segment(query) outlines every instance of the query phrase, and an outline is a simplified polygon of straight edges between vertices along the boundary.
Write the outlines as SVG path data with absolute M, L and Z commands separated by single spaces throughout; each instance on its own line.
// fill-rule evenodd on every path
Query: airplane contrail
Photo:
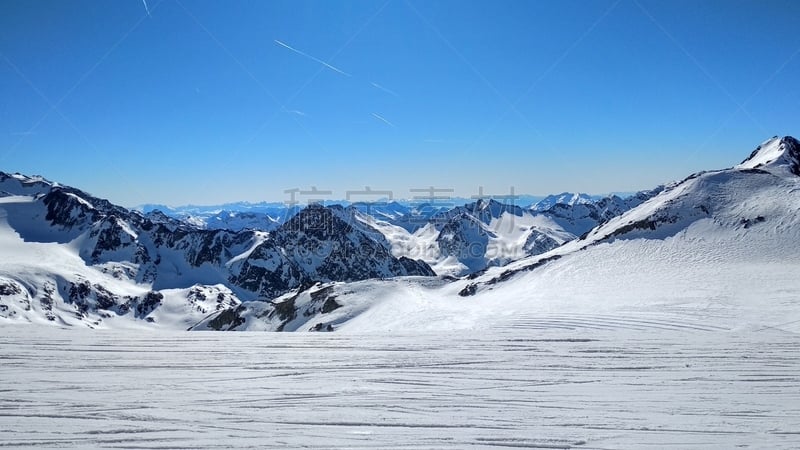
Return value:
M 293 114 L 304 117 L 309 117 L 307 116 L 309 115 L 302 111 L 294 109 L 283 109 L 288 113 Z
M 319 59 L 301 51 L 294 48 L 276 39 L 275 38 L 274 42 L 279 45 L 288 49 L 294 52 L 321 64 L 326 67 L 336 72 L 346 76 L 350 77 L 351 75 L 323 61 Z
M 383 117 L 375 113 L 372 113 L 372 116 L 390 126 L 394 128 L 396 128 L 395 125 Z
M 399 95 L 393 91 L 378 84 L 371 81 L 371 85 L 376 88 L 387 93 L 396 97 L 399 97 Z
M 149 8 L 147 4 L 146 0 L 142 0 L 144 5 L 144 7 L 148 16 L 150 16 L 150 13 Z

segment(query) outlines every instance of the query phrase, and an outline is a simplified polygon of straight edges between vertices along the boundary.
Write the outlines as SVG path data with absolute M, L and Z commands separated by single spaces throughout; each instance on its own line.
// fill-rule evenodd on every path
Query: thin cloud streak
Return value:
M 308 117 L 308 113 L 307 115 L 305 112 L 295 109 L 284 109 L 285 112 L 303 117 Z
M 382 91 L 399 98 L 399 95 L 393 91 L 378 84 L 371 81 L 371 85 L 376 88 Z
M 144 7 L 148 16 L 151 16 L 150 11 L 148 6 L 146 0 L 142 0 Z
M 383 117 L 375 113 L 372 113 L 372 116 L 390 126 L 394 128 L 396 128 L 395 125 Z
M 351 75 L 323 61 L 315 57 L 294 48 L 286 44 L 279 40 L 275 39 L 274 42 L 279 45 L 292 51 L 300 55 L 310 59 L 336 72 L 346 76 L 351 77 Z

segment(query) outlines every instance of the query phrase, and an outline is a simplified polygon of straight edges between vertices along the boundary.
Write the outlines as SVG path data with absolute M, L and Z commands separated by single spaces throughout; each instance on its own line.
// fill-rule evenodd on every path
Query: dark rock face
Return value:
M 493 199 L 485 200 L 480 198 L 480 200 L 436 214 L 431 217 L 430 222 L 436 224 L 438 228 L 446 226 L 458 217 L 463 217 L 467 216 L 487 225 L 494 219 L 500 218 L 505 212 L 518 217 L 523 215 L 523 211 L 521 207 L 511 204 L 507 204 L 499 202 Z
M 472 271 L 481 270 L 485 265 L 485 257 L 490 237 L 496 236 L 484 226 L 482 222 L 471 215 L 464 213 L 455 216 L 442 226 L 441 230 L 436 240 L 442 255 L 446 257 L 451 256 L 455 257 Z
M 134 234 L 129 225 L 115 215 L 104 217 L 93 225 L 89 234 L 90 238 L 94 239 L 95 243 L 91 250 L 91 254 L 87 257 L 83 255 L 84 259 L 88 259 L 95 263 L 101 262 L 105 255 L 109 253 L 128 250 L 129 255 L 142 254 L 146 254 L 146 249 L 137 244 L 137 236 Z
M 62 188 L 54 188 L 43 198 L 43 202 L 47 207 L 47 213 L 46 218 L 52 225 L 59 226 L 65 229 L 69 229 L 76 226 L 87 226 L 99 219 L 99 212 L 87 201 L 68 191 Z
M 782 145 L 784 146 L 787 156 L 790 161 L 790 171 L 794 174 L 800 176 L 800 141 L 791 136 L 787 136 L 782 139 Z
M 752 219 L 743 218 L 740 220 L 740 224 L 744 227 L 743 228 L 747 229 L 757 224 L 762 223 L 766 221 L 765 217 L 761 216 L 758 216 Z
M 273 300 L 247 302 L 240 305 L 230 307 L 195 325 L 196 329 L 237 329 L 250 320 L 260 323 L 259 327 L 266 327 L 277 332 L 298 330 L 315 317 L 326 320 L 308 328 L 308 331 L 334 331 L 334 323 L 331 318 L 323 316 L 332 313 L 345 306 L 344 302 L 339 300 L 340 295 L 349 293 L 340 291 L 338 283 L 305 283 L 297 288 Z
M 432 277 L 437 275 L 433 270 L 428 264 L 421 260 L 417 260 L 413 259 L 403 256 L 402 255 L 399 259 L 400 264 L 404 267 L 408 275 L 419 276 L 428 276 Z
M 275 318 L 279 319 L 281 323 L 276 331 L 283 331 L 286 324 L 297 317 L 297 309 L 295 306 L 295 302 L 297 298 L 297 294 L 280 302 L 271 302 L 273 309 L 269 312 L 268 316 L 270 319 Z
M 212 320 L 208 323 L 208 327 L 217 331 L 227 331 L 234 330 L 241 325 L 245 323 L 245 319 L 241 316 L 246 311 L 245 307 L 241 305 L 234 309 L 224 310 Z
M 334 328 L 332 324 L 317 323 L 314 327 L 313 327 L 308 331 L 323 332 L 333 332 Z
M 134 299 L 135 309 L 137 318 L 144 318 L 161 305 L 163 298 L 164 298 L 162 293 L 151 291 L 146 294 L 141 300 L 137 298 Z
M 244 262 L 239 273 L 230 281 L 270 299 L 306 283 L 337 281 L 356 281 L 366 279 L 413 275 L 432 276 L 433 272 L 425 262 L 394 258 L 379 232 L 362 223 L 356 223 L 351 212 L 339 206 L 324 207 L 319 205 L 310 205 L 273 232 L 266 241 L 259 245 Z
M 526 253 L 531 256 L 545 253 L 560 246 L 561 244 L 550 236 L 534 229 L 528 237 L 524 246 Z
M 22 289 L 20 287 L 16 282 L 12 282 L 8 281 L 9 282 L 0 282 L 0 296 L 8 296 L 17 295 L 22 293 Z
M 333 286 L 329 286 L 313 292 L 310 295 L 313 304 L 323 304 L 319 310 L 321 313 L 326 314 L 335 310 L 342 306 L 336 300 L 337 295 L 334 292 Z M 308 310 L 303 315 L 310 315 L 316 312 Z
M 43 285 L 42 290 L 43 292 L 40 298 L 40 307 L 44 312 L 46 318 L 50 321 L 55 321 L 56 317 L 52 310 L 53 308 L 54 300 L 53 296 L 56 292 L 56 286 L 48 282 Z
M 252 292 L 257 292 L 269 299 L 298 286 L 309 279 L 293 261 L 285 254 L 285 250 L 278 246 L 274 240 L 267 240 L 261 244 L 254 250 L 243 264 L 238 275 L 231 277 L 231 282 Z
M 74 305 L 79 316 L 84 316 L 88 313 L 98 310 L 109 310 L 113 309 L 119 305 L 120 298 L 99 284 L 92 284 L 87 280 L 80 280 L 76 282 L 69 282 L 65 299 L 69 303 Z
M 476 294 L 478 286 L 474 283 L 470 283 L 459 292 L 458 295 L 462 297 L 472 296 Z

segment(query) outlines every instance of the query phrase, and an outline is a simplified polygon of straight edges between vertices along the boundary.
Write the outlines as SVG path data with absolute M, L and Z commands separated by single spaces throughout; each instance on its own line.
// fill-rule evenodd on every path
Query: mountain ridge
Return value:
M 785 137 L 766 140 L 741 163 L 728 169 L 701 172 L 625 199 L 613 195 L 593 202 L 560 203 L 541 213 L 482 200 L 431 215 L 415 233 L 359 210 L 358 206 L 309 206 L 270 232 L 209 230 L 161 214 L 132 212 L 76 189 L 34 177 L 0 175 L 0 189 L 9 195 L 0 198 L 0 246 L 13 257 L 0 262 L 0 319 L 93 327 L 157 327 L 191 329 L 328 331 L 370 329 L 407 324 L 411 326 L 472 326 L 507 311 L 528 311 L 559 300 L 565 309 L 591 307 L 593 299 L 628 308 L 640 301 L 667 303 L 671 295 L 680 300 L 711 283 L 709 295 L 761 317 L 751 301 L 759 292 L 745 283 L 750 272 L 773 282 L 760 288 L 780 302 L 763 311 L 766 322 L 792 313 L 783 299 L 792 288 L 785 270 L 800 259 L 800 178 L 797 140 Z M 403 252 L 401 245 L 432 252 L 429 264 Z M 565 227 L 591 227 L 580 236 Z M 455 277 L 439 269 L 456 268 Z

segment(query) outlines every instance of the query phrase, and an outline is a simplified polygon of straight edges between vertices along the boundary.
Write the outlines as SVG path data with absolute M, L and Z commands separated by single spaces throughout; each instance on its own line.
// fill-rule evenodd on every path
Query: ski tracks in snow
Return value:
M 5 380 L 0 397 L 0 446 L 183 448 L 247 447 L 268 448 L 572 448 L 795 448 L 800 446 L 800 337 L 775 331 L 743 333 L 666 326 L 654 327 L 642 321 L 587 316 L 581 320 L 611 329 L 524 326 L 526 317 L 505 327 L 469 332 L 387 335 L 354 334 L 177 333 L 105 332 L 18 326 L 0 327 L 0 377 Z M 550 316 L 547 321 L 567 321 L 566 317 Z

